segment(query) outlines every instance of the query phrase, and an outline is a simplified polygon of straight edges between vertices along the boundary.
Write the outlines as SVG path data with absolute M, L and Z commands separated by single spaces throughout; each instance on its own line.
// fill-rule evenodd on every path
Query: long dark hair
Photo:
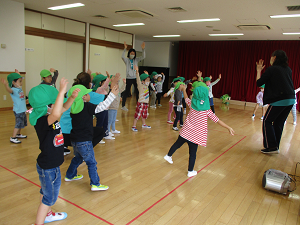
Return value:
M 136 53 L 135 49 L 130 49 L 128 52 L 127 57 L 130 58 L 130 53 L 133 52 L 135 53 L 135 57 L 133 59 L 137 58 L 136 57 Z
M 79 84 L 83 85 L 84 86 L 88 89 L 90 88 L 91 78 L 91 77 L 88 73 L 84 72 L 81 72 L 81 74 L 80 72 L 74 80 L 74 82 L 72 86 Z
M 273 61 L 273 65 L 276 65 L 284 67 L 288 67 L 288 58 L 286 54 L 283 50 L 277 50 L 273 52 L 272 55 L 272 56 L 276 56 L 276 58 L 274 62 Z

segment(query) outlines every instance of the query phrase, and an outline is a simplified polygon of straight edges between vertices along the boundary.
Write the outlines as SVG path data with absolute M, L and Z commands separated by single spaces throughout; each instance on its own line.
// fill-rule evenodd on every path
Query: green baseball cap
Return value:
M 93 77 L 94 79 L 96 75 L 97 77 L 97 74 L 96 73 L 91 73 L 91 74 Z
M 159 74 L 155 71 L 153 71 L 150 76 L 151 80 L 155 75 Z
M 81 85 L 75 85 L 69 90 L 68 95 L 68 97 L 70 97 L 75 89 L 79 88 L 80 90 L 80 91 L 74 101 L 71 107 L 71 110 L 70 110 L 72 114 L 77 114 L 81 112 L 83 110 L 84 106 L 84 102 L 82 98 L 85 95 L 91 92 L 93 90 L 91 89 L 87 89 L 85 86 Z
M 174 78 L 172 82 L 174 83 L 175 82 L 180 81 L 180 78 L 178 77 L 176 78 Z
M 204 82 L 209 81 L 211 81 L 210 77 L 205 77 L 203 80 Z
M 47 76 L 52 75 L 50 71 L 45 69 L 41 71 L 40 74 L 41 78 L 45 77 L 49 77 Z
M 210 109 L 209 96 L 208 90 L 207 88 L 203 86 L 199 86 L 194 89 L 191 104 L 192 109 L 196 110 L 197 111 L 203 111 L 208 110 Z
M 37 86 L 32 88 L 29 93 L 28 100 L 29 98 L 29 102 L 33 109 L 32 113 L 29 116 L 29 120 L 31 125 L 35 126 L 38 119 L 43 116 L 47 114 L 47 105 L 56 103 L 55 102 L 58 94 L 58 90 L 52 86 L 44 84 L 41 84 Z
M 186 85 L 182 82 L 178 82 L 175 87 L 174 90 L 174 91 L 178 89 L 181 84 Z
M 142 81 L 149 77 L 149 75 L 144 73 L 140 75 L 140 80 Z
M 192 85 L 192 91 L 194 91 L 194 89 L 200 86 L 206 87 L 208 90 L 209 88 L 204 82 L 200 81 L 195 81 Z
M 12 87 L 12 82 L 16 79 L 23 78 L 21 79 L 25 78 L 19 75 L 21 74 L 16 73 L 12 73 L 8 75 L 7 78 L 9 86 L 10 87 Z
M 182 81 L 180 82 L 184 82 L 185 78 L 183 77 L 179 77 L 179 79 Z
M 100 88 L 100 82 L 101 82 L 107 79 L 107 76 L 101 75 L 103 74 L 100 74 L 96 75 L 92 81 L 92 82 L 94 85 L 93 89 L 91 90 L 95 92 L 98 88 L 99 86 Z
M 260 85 L 260 88 L 265 88 L 265 84 L 264 83 L 261 87 Z

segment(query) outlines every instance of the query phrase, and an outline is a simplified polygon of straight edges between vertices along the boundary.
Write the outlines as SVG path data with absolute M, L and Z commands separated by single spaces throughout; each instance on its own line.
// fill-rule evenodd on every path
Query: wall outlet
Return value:
M 100 56 L 100 53 L 94 53 L 95 56 Z
M 3 95 L 3 100 L 6 100 L 6 95 Z

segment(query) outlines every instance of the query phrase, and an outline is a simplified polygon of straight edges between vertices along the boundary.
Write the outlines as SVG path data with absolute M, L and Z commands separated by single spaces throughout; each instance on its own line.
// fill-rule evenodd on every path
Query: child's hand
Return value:
M 234 131 L 230 126 L 228 129 L 228 130 L 231 135 L 234 135 L 235 132 Z
M 70 98 L 71 98 L 75 99 L 78 95 L 78 94 L 80 91 L 79 87 L 78 89 L 77 87 L 73 92 Z
M 118 95 L 119 91 L 118 85 L 115 85 L 111 90 L 111 91 L 115 96 Z
M 128 47 L 125 41 L 124 42 L 124 49 L 128 49 L 126 48 Z
M 262 71 L 263 70 L 265 66 L 263 65 L 264 61 L 265 60 L 260 59 L 259 62 L 256 62 L 256 70 L 258 71 Z
M 167 97 L 167 93 L 166 92 L 163 96 L 163 97 Z
M 211 74 L 209 78 L 212 79 L 212 75 Z
M 60 92 L 65 93 L 66 91 L 68 82 L 67 79 L 63 78 L 60 80 Z
M 110 73 L 109 75 L 108 71 L 106 71 L 106 74 L 109 79 L 110 77 Z
M 145 70 L 144 73 L 148 75 L 149 75 L 148 71 Z
M 195 77 L 194 77 L 193 76 L 192 81 L 195 81 L 199 78 Z M 188 84 L 193 84 L 191 83 L 190 83 Z
M 221 74 L 219 74 L 219 79 L 221 79 Z
M 97 75 L 101 74 L 101 72 L 96 72 L 96 76 Z
M 116 81 L 119 81 L 121 76 L 120 73 L 116 73 L 116 74 L 117 75 L 113 76 Z
M 162 76 L 164 76 L 164 73 L 161 73 Z
M 16 69 L 15 68 L 15 73 L 18 73 L 20 75 L 19 71 Z
M 134 65 L 134 69 L 138 74 L 139 71 L 138 66 Z
M 87 72 L 90 76 L 91 74 L 93 72 L 89 69 L 88 68 Z
M 197 77 L 199 77 L 199 79 L 202 75 L 202 73 L 199 69 L 199 71 L 197 71 Z
M 123 82 L 125 85 L 126 83 L 126 79 L 124 77 Z
M 50 70 L 48 71 L 52 72 L 52 73 L 56 71 L 54 68 L 50 68 Z
M 4 78 L 1 78 L 1 83 L 6 86 L 7 84 L 8 86 L 8 81 Z

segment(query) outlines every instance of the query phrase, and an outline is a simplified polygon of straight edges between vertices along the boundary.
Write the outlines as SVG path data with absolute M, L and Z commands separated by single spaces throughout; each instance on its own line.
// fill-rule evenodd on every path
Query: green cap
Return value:
M 99 86 L 100 88 L 100 82 L 101 82 L 107 79 L 107 76 L 101 75 L 103 74 L 100 74 L 96 75 L 92 81 L 92 82 L 94 85 L 93 89 L 91 90 L 95 92 L 98 88 Z
M 204 82 L 200 81 L 195 81 L 192 85 L 192 91 L 194 91 L 194 89 L 200 86 L 206 87 L 208 90 L 209 88 Z
M 19 75 L 21 74 L 16 73 L 12 73 L 8 75 L 7 78 L 9 86 L 10 87 L 12 87 L 12 82 L 16 79 L 23 78 L 25 78 Z
M 142 81 L 149 77 L 149 75 L 144 73 L 140 75 L 140 80 Z
M 151 80 L 155 75 L 159 74 L 155 71 L 153 71 L 150 76 Z
M 265 88 L 265 84 L 264 83 L 261 87 L 260 85 L 260 88 Z
M 70 97 L 75 89 L 80 89 L 80 91 L 74 101 L 71 107 L 71 110 L 70 110 L 72 114 L 77 114 L 79 113 L 83 110 L 84 106 L 84 102 L 82 98 L 85 95 L 91 92 L 93 90 L 91 89 L 87 89 L 85 86 L 81 85 L 75 85 L 69 90 L 68 95 L 68 97 Z
M 184 82 L 185 78 L 183 77 L 179 77 L 179 79 L 182 81 L 180 82 Z
M 211 81 L 210 77 L 205 77 L 203 80 L 204 82 L 209 81 Z
M 58 90 L 52 86 L 44 84 L 37 85 L 39 86 L 34 87 L 30 90 L 28 98 L 29 98 L 29 102 L 33 109 L 32 113 L 29 116 L 29 120 L 31 125 L 35 126 L 38 119 L 43 116 L 47 114 L 47 105 L 56 103 L 55 102 L 58 94 Z
M 174 83 L 175 82 L 180 81 L 180 78 L 178 77 L 176 78 L 174 78 L 172 82 Z
M 198 86 L 200 87 L 195 88 L 193 92 L 193 96 L 192 98 L 191 105 L 192 109 L 196 110 L 197 111 L 202 111 L 209 110 L 210 108 L 209 95 L 208 90 L 207 88 L 203 86 Z
M 45 77 L 49 77 L 47 76 L 52 75 L 50 71 L 45 69 L 41 71 L 40 74 L 41 78 Z
M 186 85 L 182 82 L 178 82 L 175 87 L 174 90 L 174 91 L 178 89 L 181 84 Z
M 91 74 L 93 77 L 94 79 L 96 75 L 97 77 L 97 74 L 96 73 L 91 73 Z

